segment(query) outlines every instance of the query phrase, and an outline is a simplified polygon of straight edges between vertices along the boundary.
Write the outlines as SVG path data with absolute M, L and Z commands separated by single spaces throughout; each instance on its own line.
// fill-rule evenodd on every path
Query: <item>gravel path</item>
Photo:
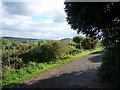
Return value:
M 77 60 L 69 62 L 70 63 L 64 64 L 56 68 L 41 74 L 37 76 L 30 79 L 24 81 L 18 84 L 15 88 L 103 88 L 108 87 L 107 85 L 102 82 L 101 81 L 98 71 L 99 66 L 100 68 L 101 62 L 101 53 L 103 52 L 97 52 Z

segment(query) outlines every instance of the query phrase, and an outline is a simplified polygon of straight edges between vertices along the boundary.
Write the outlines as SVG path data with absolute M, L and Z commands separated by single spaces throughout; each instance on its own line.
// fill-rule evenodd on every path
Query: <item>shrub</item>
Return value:
M 69 54 L 71 55 L 79 53 L 83 50 L 82 49 L 78 49 L 72 46 L 67 47 L 69 48 Z
M 20 78 L 21 77 L 27 73 L 28 72 L 23 69 L 19 69 L 21 70 L 18 70 L 17 75 L 18 73 Z
M 85 49 L 86 50 L 91 49 L 91 47 L 92 47 L 90 38 L 85 38 L 82 42 L 81 44 L 84 50 Z
M 54 57 L 57 58 L 63 58 L 67 57 L 68 53 L 68 48 L 66 44 L 66 43 L 61 42 L 57 41 L 59 42 L 54 42 L 53 45 L 53 52 L 54 50 L 53 54 L 54 52 Z
M 76 36 L 73 38 L 73 42 L 77 43 L 76 44 L 76 48 L 81 49 L 82 49 L 81 43 L 84 39 L 84 37 L 80 36 Z
M 70 40 L 69 39 L 68 45 L 76 47 L 77 44 L 74 42 Z
M 17 43 L 15 42 L 11 42 L 12 46 L 17 46 Z
M 0 38 L 0 40 L 2 43 L 2 49 L 5 49 L 6 46 L 10 44 L 9 40 L 4 38 Z
M 79 43 L 85 38 L 81 36 L 76 36 L 73 38 L 73 42 L 78 43 Z
M 119 71 L 120 67 L 120 46 L 116 46 L 108 48 L 105 49 L 105 53 L 103 54 L 102 63 L 102 64 L 99 70 L 100 70 L 101 77 L 102 77 L 104 81 L 109 82 L 116 86 L 119 86 L 120 82 L 120 69 Z
M 95 39 L 92 41 L 92 49 L 93 49 L 99 46 L 99 42 L 100 44 L 99 40 Z
M 10 55 L 11 57 L 13 53 L 12 50 L 2 50 L 2 63 L 3 65 L 7 65 L 8 63 L 8 58 L 10 58 Z
M 7 66 L 3 66 L 2 71 L 2 78 L 4 78 L 8 75 L 10 74 L 11 68 Z
M 46 44 L 48 43 L 44 40 L 40 40 L 42 41 L 38 42 L 38 47 L 41 46 L 45 45 Z
M 48 41 L 45 45 L 41 46 L 42 52 L 42 57 L 43 55 L 42 59 L 49 60 L 49 59 L 58 58 L 63 58 L 67 57 L 68 53 L 68 48 L 66 44 L 62 42 L 58 41 L 54 42 L 50 42 Z
M 15 65 L 13 65 L 15 69 L 19 69 L 23 66 L 23 62 L 22 58 L 14 57 L 15 58 L 10 57 L 10 63 L 13 64 Z
M 21 57 L 24 61 L 24 63 L 28 63 L 30 61 L 34 61 L 32 62 L 37 61 L 39 60 L 41 55 L 40 52 L 35 51 L 40 48 L 36 47 L 35 47 L 29 50 L 30 51 L 22 52 L 19 56 L 20 59 Z
M 27 66 L 35 66 L 37 64 L 35 62 L 29 61 L 31 62 L 27 63 Z
M 42 69 L 46 66 L 42 63 L 40 63 L 36 66 L 40 69 Z
M 99 46 L 99 40 L 93 38 L 88 37 L 84 38 L 84 39 L 81 44 L 83 48 L 83 49 L 88 50 L 93 49 Z

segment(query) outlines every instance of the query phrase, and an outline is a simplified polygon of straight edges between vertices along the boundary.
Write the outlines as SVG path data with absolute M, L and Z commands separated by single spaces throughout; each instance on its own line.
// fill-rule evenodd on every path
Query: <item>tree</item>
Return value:
M 119 27 L 120 25 L 120 14 L 119 10 L 120 6 L 120 2 L 118 3 L 109 3 L 111 2 L 103 3 L 77 3 L 69 2 L 65 2 L 65 11 L 67 15 L 67 20 L 68 22 L 75 31 L 76 29 L 78 33 L 81 32 L 84 34 L 86 34 L 86 36 L 102 38 L 103 39 L 107 39 L 109 43 L 110 40 L 106 38 L 111 38 L 110 36 L 114 34 L 115 35 L 119 37 L 120 37 L 120 36 L 118 36 L 120 33 Z M 119 40 L 120 38 L 116 38 L 116 40 Z M 110 41 L 117 42 L 113 40 L 112 40 Z M 119 33 L 114 33 L 117 31 Z
M 88 49 L 92 49 L 91 45 L 92 47 L 91 42 L 91 38 L 86 38 L 82 41 L 82 45 L 83 49 L 88 50 Z
M 6 46 L 10 44 L 9 40 L 8 39 L 0 38 L 1 40 L 0 41 L 2 41 L 2 49 L 5 49 Z
M 99 43 L 99 40 L 93 38 L 87 37 L 86 38 L 85 37 L 83 41 L 82 39 L 81 46 L 84 47 L 82 48 L 86 50 L 91 49 L 96 49 L 94 48 L 98 47 Z
M 85 37 L 79 36 L 75 36 L 73 39 L 73 43 L 74 41 L 77 45 L 76 44 L 76 48 L 80 48 L 79 49 L 81 48 L 81 43 L 84 38 Z
M 81 36 L 76 36 L 73 38 L 73 42 L 78 43 L 80 43 L 84 38 Z
M 120 2 L 108 2 L 100 3 L 96 2 L 92 3 L 79 3 L 69 2 L 65 2 L 65 11 L 67 15 L 66 19 L 67 19 L 68 24 L 70 24 L 71 28 L 77 31 L 77 33 L 82 33 L 87 35 L 85 36 L 92 37 L 102 39 L 102 42 L 105 47 L 106 51 L 103 57 L 102 62 L 103 62 L 100 70 L 101 72 L 101 74 L 105 81 L 106 80 L 111 80 L 111 82 L 113 82 L 118 83 L 115 85 L 119 86 L 120 80 L 120 76 L 119 78 L 120 72 L 120 70 L 117 69 L 120 68 L 120 55 L 118 55 L 120 52 Z M 116 57 L 111 60 L 108 60 L 111 59 L 111 58 L 109 56 L 114 57 Z M 108 62 L 112 61 L 111 62 L 111 63 Z

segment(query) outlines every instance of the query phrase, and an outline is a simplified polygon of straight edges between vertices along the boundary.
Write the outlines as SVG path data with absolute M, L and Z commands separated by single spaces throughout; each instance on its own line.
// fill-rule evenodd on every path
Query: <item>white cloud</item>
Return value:
M 30 2 L 3 2 L 4 7 L 8 12 L 12 14 L 23 15 L 28 15 L 26 16 L 31 15 L 29 16 L 34 15 L 46 15 L 53 16 L 51 15 L 55 13 L 53 12 L 60 11 L 61 11 L 62 14 L 64 12 L 63 7 L 64 9 L 64 5 L 62 4 L 64 4 L 64 0 L 50 0 L 52 1 L 48 0 L 36 0 L 38 1 Z
M 48 39 L 59 39 L 66 38 L 70 37 L 70 38 L 76 35 L 77 35 L 75 31 L 73 31 L 70 27 L 65 21 L 64 3 L 64 0 L 51 0 L 51 2 L 48 0 L 39 0 L 39 2 L 26 2 L 22 3 L 18 2 L 17 3 L 11 2 L 4 2 L 1 9 L 2 9 L 2 30 L 2 36 L 7 36 L 22 37 L 31 38 Z M 42 20 L 44 21 L 37 22 L 31 18 L 34 16 L 44 16 L 46 17 Z M 49 19 L 45 18 L 47 17 L 49 17 Z

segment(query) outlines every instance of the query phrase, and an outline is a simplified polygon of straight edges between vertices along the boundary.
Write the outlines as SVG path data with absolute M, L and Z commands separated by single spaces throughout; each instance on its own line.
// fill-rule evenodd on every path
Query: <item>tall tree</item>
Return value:
M 109 81 L 111 80 L 112 82 L 117 83 L 117 86 L 119 86 L 120 80 L 120 69 L 119 71 L 120 65 L 120 29 L 120 2 L 106 2 L 102 3 L 94 2 L 90 3 L 86 2 L 77 3 L 79 2 L 65 2 L 65 11 L 67 15 L 66 19 L 67 19 L 68 24 L 70 24 L 71 28 L 77 31 L 77 33 L 81 33 L 86 34 L 86 36 L 97 38 L 101 39 L 102 37 L 103 45 L 104 45 L 106 49 L 106 53 L 104 55 L 101 68 L 101 74 L 103 77 L 105 79 Z
M 96 2 L 90 3 L 85 2 L 87 3 L 65 2 L 65 11 L 67 15 L 67 20 L 69 24 L 70 24 L 72 29 L 76 30 L 78 33 L 81 32 L 87 36 L 101 38 L 106 40 L 107 39 L 108 44 L 115 42 L 113 43 L 115 43 L 119 41 L 120 41 L 120 29 L 119 31 L 120 27 L 120 1 L 119 3 L 115 2 L 117 3 L 106 2 L 108 3 L 100 3 Z M 114 36 L 114 39 L 111 39 L 111 37 L 113 38 Z M 105 44 L 107 44 L 106 42 Z

